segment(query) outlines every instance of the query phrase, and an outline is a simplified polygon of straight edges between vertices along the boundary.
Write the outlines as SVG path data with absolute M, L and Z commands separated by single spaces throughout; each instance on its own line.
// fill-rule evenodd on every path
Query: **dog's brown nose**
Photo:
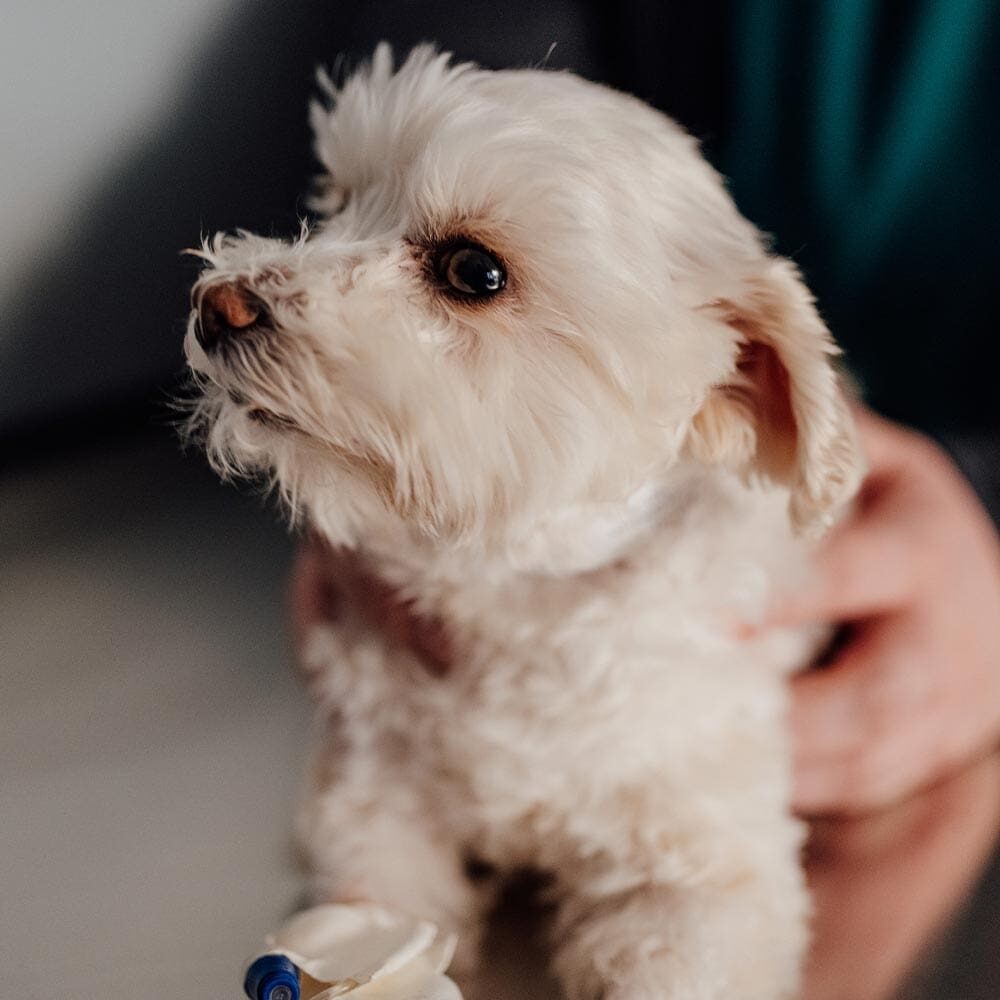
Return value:
M 263 302 L 239 283 L 222 283 L 208 286 L 202 294 L 198 308 L 198 318 L 194 334 L 205 351 L 211 351 L 235 333 L 247 329 L 260 321 L 266 312 Z

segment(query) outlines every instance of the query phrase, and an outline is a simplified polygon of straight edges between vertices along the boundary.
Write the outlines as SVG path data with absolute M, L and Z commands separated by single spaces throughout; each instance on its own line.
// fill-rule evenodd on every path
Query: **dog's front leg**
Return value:
M 599 902 L 575 903 L 567 908 L 573 915 L 563 919 L 565 935 L 556 955 L 556 967 L 567 997 L 578 1000 L 790 1000 L 796 995 L 804 933 L 800 902 L 784 908 L 763 883 L 713 890 L 645 886 Z
M 467 977 L 477 963 L 485 914 L 492 901 L 467 877 L 460 841 L 434 807 L 375 754 L 368 760 L 359 760 L 342 744 L 330 739 L 320 752 L 313 770 L 313 783 L 301 807 L 297 824 L 298 840 L 310 870 L 312 902 L 371 902 L 396 912 L 435 923 L 441 930 L 458 934 L 459 945 L 453 965 L 456 977 Z
M 737 864 L 705 867 L 702 849 L 685 872 L 684 852 L 675 853 L 676 877 L 639 879 L 629 886 L 629 872 L 620 865 L 594 869 L 589 861 L 582 862 L 585 877 L 569 880 L 557 914 L 555 968 L 571 1000 L 789 1000 L 796 996 L 801 963 L 807 939 L 808 901 L 795 850 L 788 850 L 789 839 L 797 837 L 789 818 L 777 830 L 773 846 L 761 838 L 751 860 L 740 850 Z M 656 858 L 648 858 L 650 870 L 656 867 Z

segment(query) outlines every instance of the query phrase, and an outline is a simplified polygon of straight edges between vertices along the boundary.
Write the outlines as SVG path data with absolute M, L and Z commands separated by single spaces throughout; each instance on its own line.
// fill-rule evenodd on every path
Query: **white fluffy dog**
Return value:
M 802 829 L 788 814 L 789 758 L 783 725 L 784 677 L 814 649 L 816 635 L 782 633 L 739 644 L 726 623 L 759 614 L 771 591 L 802 574 L 809 541 L 854 494 L 862 469 L 852 423 L 830 359 L 837 351 L 793 265 L 770 254 L 683 130 L 639 101 L 564 73 L 535 70 L 487 72 L 420 47 L 396 71 L 385 48 L 312 110 L 318 154 L 327 170 L 318 200 L 322 223 L 293 243 L 241 233 L 208 243 L 185 349 L 201 391 L 195 419 L 221 472 L 268 476 L 297 513 L 335 546 L 353 549 L 368 572 L 447 626 L 455 661 L 442 677 L 372 624 L 371 609 L 349 588 L 340 622 L 315 629 L 308 649 L 325 727 L 299 828 L 324 899 L 371 899 L 459 930 L 470 961 L 490 898 L 467 878 L 462 862 L 471 854 L 506 872 L 529 865 L 552 875 L 554 967 L 569 999 L 777 1000 L 795 995 L 809 909 L 798 860 Z

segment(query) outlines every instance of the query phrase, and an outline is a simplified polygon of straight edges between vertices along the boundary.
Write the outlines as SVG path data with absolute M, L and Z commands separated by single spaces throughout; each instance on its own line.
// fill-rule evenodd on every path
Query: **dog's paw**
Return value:
M 266 939 L 266 952 L 249 967 L 244 990 L 255 1000 L 295 1000 L 297 985 L 303 976 L 338 996 L 349 994 L 362 1000 L 463 1000 L 459 988 L 445 973 L 455 950 L 456 936 L 442 933 L 435 925 L 396 914 L 369 903 L 321 905 L 299 914 Z M 284 978 L 278 983 L 269 973 L 276 961 Z M 276 985 L 291 991 L 275 995 L 272 988 Z

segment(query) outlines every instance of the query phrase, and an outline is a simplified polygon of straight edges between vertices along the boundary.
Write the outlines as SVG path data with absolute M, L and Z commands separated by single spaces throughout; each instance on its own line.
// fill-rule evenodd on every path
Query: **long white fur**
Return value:
M 190 329 L 185 348 L 201 392 L 194 419 L 220 472 L 269 476 L 298 516 L 448 628 L 456 654 L 451 672 L 440 678 L 371 626 L 361 595 L 348 593 L 340 621 L 315 628 L 308 649 L 323 730 L 299 827 L 320 895 L 331 900 L 364 897 L 459 929 L 470 969 L 489 897 L 465 878 L 462 861 L 471 852 L 506 872 L 527 864 L 553 875 L 555 964 L 567 997 L 777 1000 L 794 996 L 809 911 L 798 863 L 800 827 L 788 814 L 788 754 L 783 726 L 784 676 L 807 657 L 816 636 L 782 633 L 741 645 L 726 632 L 729 620 L 759 614 L 771 591 L 804 573 L 808 542 L 852 496 L 862 469 L 849 416 L 830 362 L 835 349 L 793 267 L 772 257 L 683 130 L 639 101 L 563 73 L 529 70 L 488 73 L 421 46 L 395 71 L 388 48 L 380 46 L 372 61 L 311 109 L 317 152 L 326 170 L 317 202 L 325 219 L 292 244 L 242 233 L 211 240 L 194 302 L 214 283 L 239 281 L 267 303 L 274 328 L 240 337 L 225 355 L 205 354 Z M 508 287 L 492 301 L 471 306 L 443 294 L 424 264 L 436 241 L 458 234 L 499 252 L 509 268 Z M 741 360 L 750 340 L 777 361 L 788 396 L 787 461 L 763 463 L 762 386 Z

